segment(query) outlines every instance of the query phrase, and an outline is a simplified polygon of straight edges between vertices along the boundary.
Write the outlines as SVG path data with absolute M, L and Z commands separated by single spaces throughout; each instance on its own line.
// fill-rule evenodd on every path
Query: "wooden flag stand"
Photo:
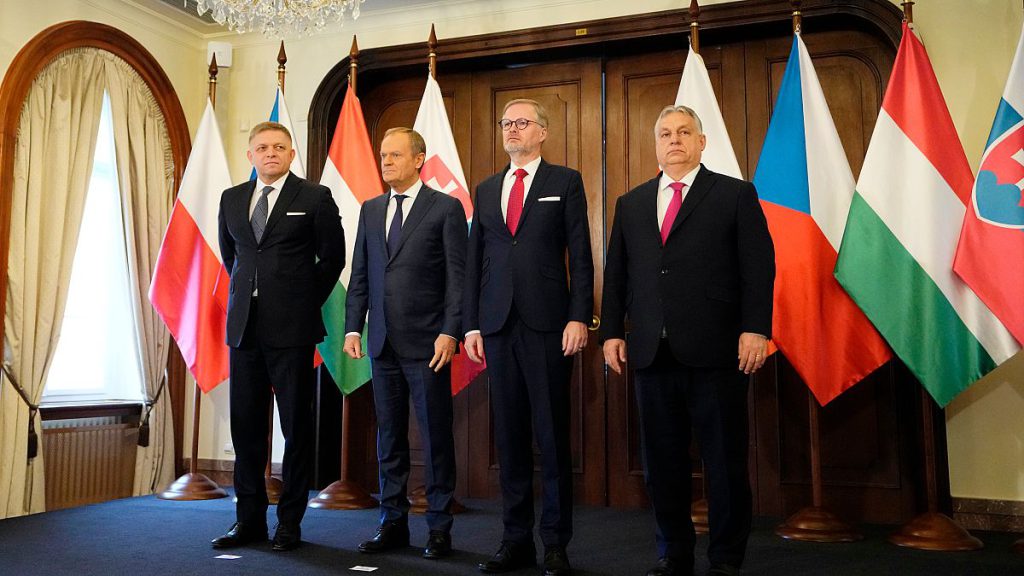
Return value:
M 190 501 L 222 498 L 227 496 L 227 492 L 209 478 L 197 471 L 199 434 L 201 391 L 197 383 L 194 392 L 194 400 L 191 454 L 189 472 L 175 480 L 163 491 L 157 494 L 158 498 L 167 500 Z M 215 108 L 216 96 L 216 78 L 218 71 L 215 54 L 209 67 L 209 96 L 212 104 Z

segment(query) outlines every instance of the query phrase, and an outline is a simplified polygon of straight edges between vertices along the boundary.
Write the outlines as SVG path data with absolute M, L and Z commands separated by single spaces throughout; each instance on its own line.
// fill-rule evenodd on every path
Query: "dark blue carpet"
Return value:
M 424 575 L 478 575 L 475 566 L 495 550 L 501 535 L 499 504 L 489 501 L 465 501 L 471 510 L 456 517 L 453 535 L 456 554 L 442 561 L 421 560 L 418 547 L 384 555 L 369 556 L 357 553 L 356 545 L 373 534 L 377 521 L 377 511 L 309 511 L 303 524 L 304 547 L 288 553 L 273 553 L 269 543 L 228 552 L 242 557 L 234 560 L 217 559 L 208 541 L 226 530 L 235 519 L 231 499 L 196 502 L 172 502 L 142 497 L 0 521 L 0 575 L 197 575 L 272 574 L 317 575 L 321 574 Z M 1016 535 L 995 533 L 977 533 L 987 546 L 980 552 L 941 553 L 901 549 L 884 541 L 890 527 L 866 526 L 864 542 L 849 544 L 816 544 L 784 541 L 773 534 L 774 520 L 760 518 L 755 525 L 743 574 L 751 576 L 934 576 L 938 575 L 1005 576 L 1024 574 L 1024 559 L 1008 550 Z M 576 536 L 568 551 L 577 575 L 642 575 L 654 560 L 653 523 L 649 512 L 576 507 Z M 412 542 L 420 547 L 428 535 L 422 517 L 411 518 Z M 378 567 L 373 573 L 350 570 L 359 565 Z M 707 569 L 706 560 L 698 558 L 698 575 Z M 698 556 L 707 541 L 701 537 L 698 544 Z M 536 574 L 537 570 L 523 570 L 519 574 Z

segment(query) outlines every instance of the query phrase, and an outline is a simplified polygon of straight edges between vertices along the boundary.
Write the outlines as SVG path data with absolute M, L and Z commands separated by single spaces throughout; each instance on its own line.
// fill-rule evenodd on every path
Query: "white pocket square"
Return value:
M 286 212 L 286 215 L 289 216 L 301 216 L 306 214 L 306 212 Z
M 554 202 L 561 201 L 562 198 L 559 196 L 550 196 L 548 197 L 544 197 L 538 198 L 538 201 L 543 202 Z

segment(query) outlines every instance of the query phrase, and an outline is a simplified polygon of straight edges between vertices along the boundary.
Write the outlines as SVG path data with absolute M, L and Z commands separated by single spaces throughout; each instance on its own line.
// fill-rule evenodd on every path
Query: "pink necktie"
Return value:
M 682 201 L 682 190 L 686 185 L 681 182 L 673 182 L 668 186 L 673 189 L 673 194 L 668 205 L 661 228 L 661 234 L 662 244 L 665 245 L 675 219 L 680 209 Z
M 506 223 L 511 234 L 515 235 L 523 208 L 525 191 L 524 180 L 528 173 L 524 169 L 520 168 L 515 171 L 516 179 L 511 188 L 507 206 Z

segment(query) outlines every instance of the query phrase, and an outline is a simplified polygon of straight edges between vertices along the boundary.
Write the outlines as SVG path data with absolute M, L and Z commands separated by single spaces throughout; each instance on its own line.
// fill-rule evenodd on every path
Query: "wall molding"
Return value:
M 953 497 L 952 502 L 954 517 L 965 529 L 1006 532 L 1024 532 L 1024 501 L 965 498 L 959 498 Z

